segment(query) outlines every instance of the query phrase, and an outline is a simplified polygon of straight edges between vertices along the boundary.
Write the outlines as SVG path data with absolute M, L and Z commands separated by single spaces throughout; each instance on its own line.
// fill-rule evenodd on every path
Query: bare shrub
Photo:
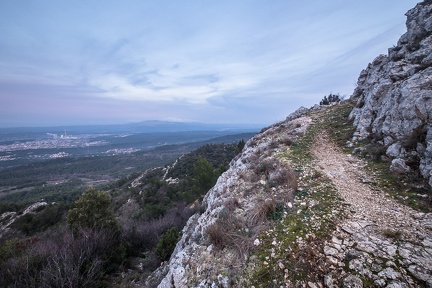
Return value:
M 298 187 L 298 176 L 296 172 L 289 168 L 282 166 L 278 166 L 276 167 L 272 167 L 272 169 L 271 170 L 267 172 L 267 175 L 270 186 L 274 187 L 275 186 L 280 186 L 285 185 L 291 190 L 296 190 Z
M 153 220 L 153 221 L 133 223 L 131 226 L 124 230 L 123 237 L 124 242 L 128 244 L 129 249 L 133 251 L 128 252 L 134 255 L 134 251 L 138 251 L 143 250 L 150 247 L 154 247 L 157 243 L 159 237 L 163 232 L 163 228 L 166 228 L 159 225 L 161 220 Z
M 278 161 L 274 158 L 269 158 L 259 163 L 255 167 L 255 173 L 260 175 L 264 175 L 268 176 L 271 171 L 275 169 L 273 168 L 277 165 L 276 161 Z
M 254 147 L 258 144 L 257 142 L 258 138 L 257 140 L 255 136 L 254 138 L 250 139 L 247 144 L 248 144 L 249 147 Z
M 239 171 L 238 176 L 239 174 L 239 179 L 247 180 L 247 172 L 244 170 L 240 170 L 242 171 Z
M 285 135 L 280 138 L 279 139 L 279 143 L 287 146 L 291 146 L 292 145 L 294 141 L 293 142 L 292 138 L 287 135 Z
M 284 167 L 278 167 L 278 169 L 273 170 L 268 173 L 268 180 L 270 184 L 271 187 L 283 185 L 287 181 L 286 174 L 287 174 L 285 169 L 282 168 Z
M 119 248 L 118 235 L 115 231 L 81 229 L 74 234 L 65 228 L 54 231 L 49 231 L 39 237 L 25 239 L 18 242 L 13 255 L 4 261 L 0 261 L 0 283 L 6 287 L 95 287 L 99 285 L 103 276 L 113 268 L 118 259 L 124 256 Z
M 259 176 L 265 176 L 268 181 L 269 186 L 273 187 L 278 186 L 283 186 L 288 189 L 292 192 L 298 189 L 298 174 L 293 170 L 287 167 L 281 163 L 275 158 L 268 158 L 263 161 L 254 167 L 254 173 Z
M 274 149 L 278 148 L 280 142 L 278 140 L 274 140 L 270 142 L 269 147 L 270 149 Z
M 316 180 L 324 176 L 323 173 L 317 170 L 314 170 L 312 176 L 311 174 L 311 179 L 314 180 Z
M 274 199 L 258 199 L 257 203 L 255 205 L 249 212 L 248 223 L 252 226 L 253 226 L 259 223 L 266 221 L 269 215 L 275 211 L 276 205 Z
M 261 134 L 265 133 L 266 131 L 272 127 L 273 126 L 268 126 L 263 128 L 259 131 L 258 135 Z
M 247 163 L 251 165 L 249 166 L 252 167 L 258 163 L 259 161 L 259 157 L 260 153 L 251 153 L 249 157 L 247 159 Z
M 366 148 L 366 155 L 373 160 L 378 160 L 382 157 L 381 156 L 385 155 L 386 149 L 385 147 L 379 144 L 374 143 L 370 143 L 372 144 L 368 144 L 365 148 Z
M 287 178 L 286 185 L 287 183 L 289 190 L 290 188 L 292 192 L 296 191 L 298 188 L 298 173 L 291 169 L 287 169 L 286 172 L 286 180 Z
M 124 223 L 123 230 L 123 239 L 128 245 L 128 246 L 131 251 L 128 253 L 134 254 L 138 251 L 149 249 L 156 246 L 161 235 L 171 228 L 176 227 L 180 232 L 189 218 L 196 212 L 199 207 L 192 208 L 183 203 L 179 203 L 179 204 L 167 211 L 163 217 L 148 221 L 134 221 L 131 219 L 128 223 Z
M 246 180 L 253 183 L 259 181 L 261 179 L 261 175 L 258 174 L 253 172 L 254 173 L 249 173 L 247 178 Z M 255 186 L 254 189 L 256 188 Z
M 226 234 L 225 236 L 226 231 L 222 224 L 217 219 L 217 221 L 207 227 L 206 232 L 209 238 L 211 244 L 212 244 L 216 247 L 220 248 L 224 248 L 226 243 Z
M 87 230 L 80 230 L 79 236 L 75 236 L 71 233 L 67 231 L 54 242 L 47 241 L 42 243 L 40 249 L 45 250 L 49 255 L 46 266 L 41 270 L 42 286 L 47 287 L 94 287 L 106 272 L 107 266 L 112 261 L 112 257 L 116 257 L 118 245 L 117 237 L 115 234 L 105 230 Z
M 39 255 L 28 246 L 26 245 L 31 245 L 28 241 L 34 240 L 27 239 L 23 240 L 13 239 L 4 244 L 7 244 L 1 247 L 2 253 L 0 261 L 0 282 L 2 287 L 37 287 L 40 280 L 40 267 L 44 265 L 46 258 Z
M 220 249 L 229 248 L 235 250 L 242 258 L 249 253 L 251 248 L 253 247 L 251 238 L 252 239 L 251 235 L 256 235 L 252 233 L 246 231 L 250 231 L 245 222 L 238 217 L 232 213 L 223 213 L 215 222 L 208 226 L 205 232 L 207 235 L 211 244 L 213 244 L 216 248 Z

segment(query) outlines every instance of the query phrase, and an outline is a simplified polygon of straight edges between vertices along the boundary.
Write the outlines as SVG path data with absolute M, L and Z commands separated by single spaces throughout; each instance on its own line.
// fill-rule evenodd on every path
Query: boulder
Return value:
M 411 170 L 409 166 L 407 165 L 406 164 L 404 160 L 400 158 L 395 158 L 397 159 L 393 159 L 391 163 L 390 170 L 393 173 L 398 174 L 400 175 L 409 173 Z
M 400 156 L 402 154 L 404 154 L 405 150 L 402 146 L 401 143 L 395 143 L 391 145 L 387 148 L 386 155 L 392 158 L 396 158 Z

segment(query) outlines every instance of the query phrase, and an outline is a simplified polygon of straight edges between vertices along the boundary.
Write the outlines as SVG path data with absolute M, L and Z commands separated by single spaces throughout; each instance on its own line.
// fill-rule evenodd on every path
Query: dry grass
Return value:
M 208 226 L 205 233 L 206 233 L 211 244 L 212 244 L 218 249 L 222 250 L 225 248 L 230 248 L 237 252 L 239 256 L 243 258 L 248 255 L 253 247 L 252 239 L 257 233 L 248 233 L 248 231 L 246 223 L 232 213 L 231 213 L 218 219 L 212 224 Z
M 234 211 L 236 208 L 240 207 L 239 199 L 235 197 L 231 197 L 227 199 L 226 199 L 224 203 L 224 208 L 230 212 Z
M 225 247 L 226 241 L 225 243 L 226 237 L 225 232 L 226 232 L 223 226 L 224 225 L 221 225 L 220 221 L 217 220 L 217 221 L 207 227 L 206 232 L 209 238 L 210 243 L 214 245 L 215 247 L 223 249 Z
M 248 222 L 251 226 L 255 226 L 259 223 L 266 221 L 271 214 L 275 211 L 276 207 L 276 203 L 274 199 L 258 199 L 258 200 L 254 207 L 248 211 Z
M 388 238 L 393 238 L 391 239 L 397 240 L 401 238 L 402 237 L 402 233 L 401 231 L 387 228 L 382 231 L 383 235 Z

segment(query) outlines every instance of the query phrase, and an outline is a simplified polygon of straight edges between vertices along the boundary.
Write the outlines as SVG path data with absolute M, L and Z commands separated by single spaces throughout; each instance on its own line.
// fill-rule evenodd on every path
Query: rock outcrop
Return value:
M 407 31 L 399 40 L 396 46 L 389 49 L 388 55 L 380 55 L 361 72 L 358 81 L 358 85 L 352 97 L 357 103 L 350 116 L 358 130 L 354 134 L 354 142 L 364 140 L 373 142 L 383 146 L 386 150 L 386 155 L 392 159 L 392 170 L 399 173 L 405 173 L 411 170 L 420 170 L 423 177 L 427 179 L 432 187 L 432 61 L 432 1 L 426 0 L 407 12 Z
M 43 207 L 48 205 L 49 204 L 43 201 L 41 202 L 37 202 L 27 207 L 22 213 L 12 212 L 6 212 L 2 214 L 0 214 L 0 239 L 6 234 L 7 234 L 10 229 L 10 226 L 16 221 L 20 218 L 28 214 L 36 214 L 39 208 Z

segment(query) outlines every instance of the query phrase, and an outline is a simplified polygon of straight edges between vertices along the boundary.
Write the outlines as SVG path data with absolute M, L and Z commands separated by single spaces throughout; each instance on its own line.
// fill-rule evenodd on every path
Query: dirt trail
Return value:
M 316 168 L 330 178 L 340 195 L 349 206 L 347 213 L 347 218 L 342 221 L 324 251 L 329 261 L 342 271 L 337 277 L 344 278 L 348 283 L 343 284 L 352 287 L 358 287 L 364 279 L 368 279 L 378 287 L 419 287 L 432 285 L 432 230 L 432 213 L 421 213 L 399 203 L 388 195 L 368 183 L 373 182 L 373 177 L 365 171 L 363 162 L 357 158 L 345 153 L 334 144 L 325 133 L 321 133 L 316 139 L 311 151 L 316 158 Z M 352 260 L 346 265 L 346 259 Z M 331 280 L 327 286 L 331 287 Z
M 376 225 L 377 229 L 390 229 L 397 230 L 403 233 L 404 238 L 410 238 L 410 240 L 418 240 L 418 231 L 422 234 L 430 232 L 430 230 L 426 229 L 416 221 L 421 215 L 419 212 L 399 203 L 381 191 L 371 187 L 368 182 L 373 181 L 363 168 L 364 164 L 359 159 L 348 154 L 343 153 L 324 133 L 318 136 L 312 151 L 317 159 L 318 168 L 330 178 L 337 188 L 339 193 L 350 206 L 350 210 L 353 215 L 352 218 L 362 220 L 367 220 L 372 222 Z

